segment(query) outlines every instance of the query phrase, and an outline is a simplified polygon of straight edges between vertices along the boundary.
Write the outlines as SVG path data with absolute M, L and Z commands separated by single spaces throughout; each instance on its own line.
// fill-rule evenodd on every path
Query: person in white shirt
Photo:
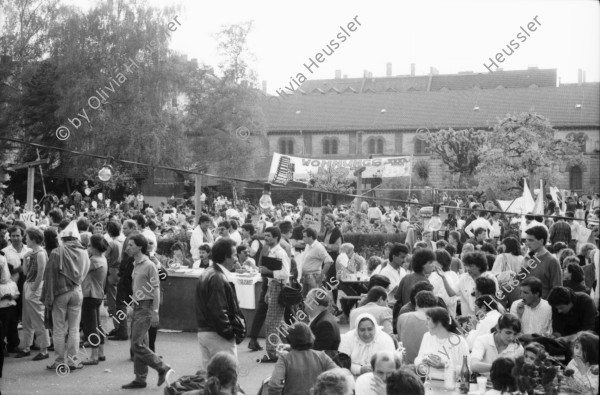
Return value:
M 496 332 L 481 336 L 475 340 L 471 354 L 471 367 L 474 372 L 488 376 L 493 362 L 500 357 L 507 357 L 515 359 L 523 355 L 524 351 L 522 346 L 517 342 L 517 336 L 521 331 L 521 323 L 517 317 L 509 313 L 501 316 L 496 327 Z
M 492 278 L 496 283 L 496 290 L 498 289 L 496 277 L 486 272 L 488 267 L 486 255 L 482 252 L 472 252 L 464 254 L 463 261 L 466 272 L 460 275 L 456 286 L 452 287 L 449 281 L 446 277 L 446 272 L 443 273 L 438 270 L 436 271 L 443 279 L 445 288 L 449 296 L 459 296 L 461 304 L 461 315 L 473 315 L 475 312 L 475 280 L 481 276 L 486 276 Z
M 268 302 L 268 309 L 265 324 L 265 329 L 267 334 L 276 334 L 279 326 L 283 320 L 285 307 L 279 304 L 278 300 L 282 289 L 289 281 L 291 263 L 287 254 L 280 244 L 281 236 L 281 232 L 279 228 L 275 227 L 269 227 L 264 231 L 265 243 L 269 250 L 268 257 L 281 260 L 282 264 L 281 270 L 272 271 L 261 265 L 261 276 L 269 277 L 268 282 L 268 291 L 267 296 Z M 266 349 L 267 353 L 261 360 L 262 363 L 272 363 L 277 361 L 276 350 L 277 344 L 267 339 Z
M 397 243 L 393 245 L 389 254 L 389 264 L 384 267 L 379 273 L 380 275 L 384 276 L 390 280 L 389 290 L 387 303 L 392 309 L 396 302 L 395 295 L 401 280 L 407 275 L 406 271 L 402 266 L 409 251 L 406 245 Z
M 230 222 L 226 220 L 222 220 L 218 225 L 216 230 L 216 234 L 219 235 L 215 238 L 215 242 L 221 239 L 222 238 L 226 238 L 231 239 L 230 233 L 232 231 Z M 235 244 L 235 239 L 234 242 Z
M 450 296 L 447 292 L 442 278 L 435 270 L 428 278 L 434 289 L 433 293 L 436 297 L 440 297 L 445 303 L 452 317 L 456 318 L 457 300 L 457 296 Z M 452 258 L 448 252 L 444 250 L 435 250 L 436 260 L 433 265 L 436 268 L 442 272 L 452 287 L 456 287 L 459 279 L 459 275 L 451 269 Z
M 370 208 L 368 210 L 367 215 L 369 220 L 371 224 L 373 224 L 377 221 L 382 221 L 383 217 L 381 210 L 377 207 L 375 202 L 373 201 Z
M 441 307 L 434 307 L 426 310 L 427 322 L 429 332 L 424 334 L 418 354 L 414 362 L 417 368 L 417 372 L 427 374 L 433 379 L 443 380 L 445 367 L 447 362 L 453 365 L 456 371 L 460 371 L 463 361 L 463 357 L 467 357 L 467 364 L 470 358 L 468 346 L 466 340 L 456 333 L 456 329 L 451 323 L 450 315 L 446 309 Z
M 231 226 L 230 238 L 236 243 L 236 247 L 242 244 L 242 239 L 241 235 L 238 230 L 238 224 L 237 220 L 233 219 L 234 220 L 229 221 Z
M 209 227 L 211 220 L 209 216 L 205 215 L 201 215 L 199 218 L 198 225 L 194 229 L 191 236 L 190 243 L 190 251 L 194 261 L 198 261 L 200 257 L 199 247 L 204 244 L 208 244 L 211 248 L 214 242 L 212 234 Z
M 545 229 L 547 233 L 549 233 L 549 229 L 548 228 L 543 222 L 543 217 L 536 216 L 530 215 L 525 216 L 526 221 L 526 225 L 522 231 L 521 239 L 526 239 L 527 237 L 525 231 L 535 226 L 541 226 Z
M 471 351 L 475 341 L 479 336 L 490 334 L 492 329 L 497 325 L 498 321 L 502 314 L 499 312 L 497 303 L 491 295 L 484 295 L 477 298 L 475 302 L 476 304 L 476 313 L 477 321 L 475 329 L 470 330 L 467 336 L 467 342 Z
M 31 250 L 23 243 L 24 239 L 24 229 L 18 226 L 13 226 L 8 231 L 10 239 L 10 244 L 2 250 L 5 254 L 5 258 L 12 272 L 11 279 L 18 284 L 18 281 L 22 272 L 22 261 L 24 258 Z
M 500 213 L 494 213 L 492 217 L 491 224 L 493 229 L 494 230 L 490 232 L 490 238 L 495 239 L 499 239 L 502 233 L 502 229 L 503 225 L 501 221 L 500 220 Z
M 552 309 L 548 302 L 542 298 L 542 293 L 543 285 L 540 279 L 533 276 L 529 276 L 520 283 L 521 299 L 514 301 L 509 311 L 521 320 L 523 334 L 537 334 L 547 336 L 552 335 Z
M 486 229 L 488 236 L 494 232 L 494 228 L 490 223 L 485 217 L 486 213 L 483 211 L 481 211 L 478 218 L 474 220 L 464 229 L 466 234 L 471 238 L 474 238 L 473 230 L 480 228 Z
M 400 368 L 403 365 L 400 357 L 397 352 L 389 351 L 378 351 L 371 359 L 372 372 L 370 372 L 363 374 L 357 378 L 355 388 L 355 395 L 386 395 L 386 382 L 389 375 Z

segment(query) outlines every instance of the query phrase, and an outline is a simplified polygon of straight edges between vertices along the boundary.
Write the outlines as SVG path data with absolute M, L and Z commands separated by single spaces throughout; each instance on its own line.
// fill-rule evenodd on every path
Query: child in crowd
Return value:
M 592 393 L 598 393 L 599 383 L 599 371 L 598 367 L 599 359 L 599 337 L 591 332 L 579 332 L 572 344 L 573 358 L 567 366 L 566 374 L 567 378 L 567 386 L 575 388 L 581 388 Z

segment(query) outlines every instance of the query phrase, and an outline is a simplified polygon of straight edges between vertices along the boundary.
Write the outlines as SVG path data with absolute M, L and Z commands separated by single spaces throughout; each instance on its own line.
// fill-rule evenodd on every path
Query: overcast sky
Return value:
M 300 2 L 263 0 L 207 2 L 194 0 L 179 0 L 184 10 L 178 18 L 183 25 L 172 35 L 172 48 L 199 61 L 216 67 L 219 62 L 214 35 L 220 26 L 254 20 L 254 28 L 249 37 L 249 46 L 255 57 L 251 65 L 258 74 L 258 82 L 266 80 L 271 93 L 289 83 L 300 71 L 309 79 L 333 78 L 337 68 L 350 78 L 363 76 L 363 69 L 372 72 L 374 76 L 385 76 L 387 62 L 393 63 L 393 75 L 410 74 L 410 63 L 416 63 L 416 75 L 428 74 L 431 66 L 436 67 L 441 75 L 463 71 L 488 72 L 484 65 L 514 39 L 521 45 L 500 65 L 505 70 L 521 70 L 533 66 L 541 68 L 556 68 L 563 83 L 576 82 L 578 69 L 585 69 L 587 82 L 600 80 L 600 6 L 596 0 L 476 1 L 378 1 L 304 0 Z M 310 74 L 303 65 L 326 45 L 356 16 L 361 24 L 340 47 Z M 535 16 L 540 24 L 525 42 L 518 40 L 517 35 Z M 94 0 L 64 0 L 65 3 L 77 4 L 84 8 Z M 171 0 L 148 0 L 151 5 L 164 6 L 176 2 Z

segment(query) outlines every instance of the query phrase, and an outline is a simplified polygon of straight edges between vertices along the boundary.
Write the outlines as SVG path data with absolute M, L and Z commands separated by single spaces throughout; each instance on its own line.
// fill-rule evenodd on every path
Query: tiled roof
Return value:
M 329 94 L 352 93 L 346 89 L 351 88 L 358 93 L 367 91 L 380 92 L 395 91 L 399 92 L 418 91 L 427 91 L 431 79 L 430 91 L 437 91 L 443 88 L 450 90 L 467 90 L 476 87 L 483 89 L 494 89 L 500 86 L 507 88 L 524 88 L 533 85 L 540 87 L 555 87 L 557 80 L 557 69 L 536 69 L 532 68 L 527 70 L 507 71 L 498 71 L 491 73 L 456 74 L 425 76 L 407 76 L 360 78 L 316 80 L 306 80 L 299 89 L 308 94 Z
M 508 114 L 531 111 L 548 118 L 554 127 L 600 126 L 600 83 L 587 83 L 580 86 L 574 85 L 555 87 L 504 89 L 488 89 L 453 91 L 352 94 L 318 95 L 307 95 L 295 94 L 276 103 L 272 100 L 264 102 L 263 107 L 268 127 L 269 133 L 302 130 L 310 131 L 407 130 L 425 127 L 436 129 L 441 128 L 487 128 Z M 578 103 L 582 108 L 575 108 Z
M 546 69 L 542 70 L 536 69 L 529 70 L 509 71 L 503 71 L 490 73 L 442 75 L 437 75 L 433 77 L 430 90 L 435 91 L 445 87 L 450 90 L 456 90 L 471 89 L 476 86 L 482 89 L 495 89 L 500 86 L 504 88 L 526 88 L 535 85 L 539 87 L 555 87 L 557 80 L 557 73 L 556 69 Z

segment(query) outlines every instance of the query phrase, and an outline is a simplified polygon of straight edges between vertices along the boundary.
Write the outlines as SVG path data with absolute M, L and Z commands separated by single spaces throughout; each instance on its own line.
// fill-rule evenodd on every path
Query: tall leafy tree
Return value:
M 482 153 L 480 150 L 485 143 L 488 135 L 488 132 L 482 130 L 466 129 L 456 131 L 452 129 L 438 131 L 434 133 L 428 133 L 426 139 L 429 148 L 435 156 L 438 156 L 451 172 L 459 174 L 459 186 L 467 186 L 471 180 L 481 159 Z
M 527 178 L 530 186 L 536 186 L 539 179 L 544 179 L 551 184 L 555 183 L 556 175 L 562 162 L 568 160 L 581 160 L 582 156 L 579 144 L 572 140 L 559 139 L 555 137 L 556 132 L 552 127 L 549 120 L 534 113 L 527 112 L 515 115 L 509 115 L 498 122 L 486 143 L 481 149 L 481 161 L 477 168 L 479 184 L 478 190 L 485 191 L 489 188 L 497 194 L 499 198 L 511 198 L 522 194 L 522 178 Z
M 194 73 L 188 91 L 189 101 L 186 120 L 188 133 L 190 137 L 191 161 L 202 166 L 208 166 L 210 170 L 226 176 L 247 177 L 252 178 L 256 177 L 256 167 L 258 162 L 264 159 L 267 143 L 265 136 L 264 117 L 257 104 L 256 93 L 251 87 L 255 80 L 255 76 L 248 66 L 246 59 L 251 56 L 247 51 L 247 36 L 251 30 L 251 22 L 238 25 L 224 26 L 217 36 L 220 41 L 218 47 L 223 60 L 220 64 L 222 78 L 218 78 L 210 67 L 204 67 Z

